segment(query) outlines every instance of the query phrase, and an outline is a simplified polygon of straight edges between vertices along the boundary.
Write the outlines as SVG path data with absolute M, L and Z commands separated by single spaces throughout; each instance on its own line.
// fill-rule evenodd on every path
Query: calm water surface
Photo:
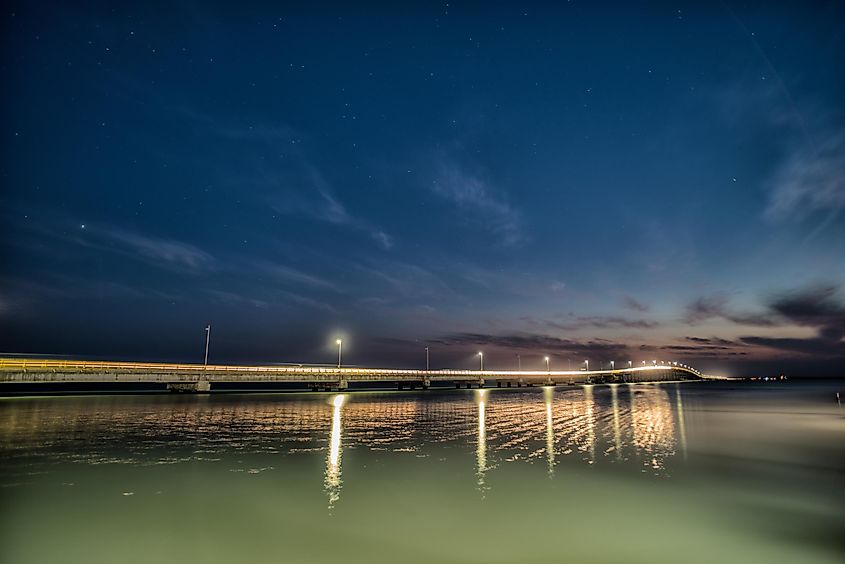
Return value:
M 0 403 L 0 561 L 12 563 L 274 562 L 844 562 L 845 544 L 845 408 L 837 407 L 835 392 L 845 392 L 845 381 L 825 383 L 700 383 L 552 388 L 325 394 L 126 395 L 5 398 Z

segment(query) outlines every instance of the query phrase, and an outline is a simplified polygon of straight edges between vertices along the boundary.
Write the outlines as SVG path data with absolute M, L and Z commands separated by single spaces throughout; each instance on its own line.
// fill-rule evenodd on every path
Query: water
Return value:
M 320 394 L 131 395 L 0 398 L 0 561 L 9 563 L 282 562 L 842 562 L 845 554 L 845 411 L 836 404 L 835 391 L 845 391 L 845 383 L 700 383 L 488 390 Z

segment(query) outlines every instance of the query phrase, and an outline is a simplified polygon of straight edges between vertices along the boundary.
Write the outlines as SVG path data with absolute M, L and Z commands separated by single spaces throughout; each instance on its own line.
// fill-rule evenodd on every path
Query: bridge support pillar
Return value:
M 171 382 L 167 384 L 167 390 L 173 392 L 186 393 L 207 393 L 211 391 L 210 382 L 206 380 L 201 380 L 193 382 Z

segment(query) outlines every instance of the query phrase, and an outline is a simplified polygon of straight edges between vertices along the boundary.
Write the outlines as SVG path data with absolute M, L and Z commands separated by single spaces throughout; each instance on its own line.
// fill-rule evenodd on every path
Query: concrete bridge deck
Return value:
M 351 383 L 382 383 L 401 388 L 427 388 L 434 383 L 451 383 L 458 387 L 504 386 L 508 387 L 609 382 L 645 382 L 704 378 L 701 373 L 687 365 L 668 363 L 608 370 L 545 371 L 457 370 L 448 369 L 430 370 L 292 365 L 275 365 L 254 366 L 60 360 L 49 359 L 0 358 L 0 393 L 4 384 L 70 384 L 123 383 L 127 384 L 160 383 L 175 391 L 210 391 L 212 383 L 278 383 L 301 384 L 304 388 L 345 390 Z

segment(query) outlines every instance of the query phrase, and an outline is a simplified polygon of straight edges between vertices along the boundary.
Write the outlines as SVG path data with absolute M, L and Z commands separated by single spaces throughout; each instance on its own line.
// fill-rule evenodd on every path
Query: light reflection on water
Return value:
M 486 489 L 485 480 L 485 474 L 487 470 L 487 451 L 486 428 L 486 413 L 485 411 L 486 401 L 489 391 L 481 389 L 475 392 L 478 409 L 478 428 L 476 452 L 476 472 L 478 479 L 478 489 L 484 494 Z
M 423 452 L 432 446 L 464 441 L 474 443 L 477 486 L 482 493 L 489 488 L 485 475 L 502 463 L 530 462 L 539 457 L 545 457 L 549 476 L 553 476 L 557 458 L 574 455 L 584 463 L 595 464 L 598 451 L 619 461 L 637 461 L 655 475 L 664 475 L 668 460 L 674 456 L 678 436 L 685 442 L 681 394 L 675 391 L 675 413 L 667 388 L 628 384 L 626 402 L 617 384 L 599 389 L 610 392 L 610 404 L 602 393 L 600 403 L 595 396 L 596 386 L 588 385 L 572 390 L 542 389 L 542 399 L 521 390 L 491 394 L 489 389 L 472 390 L 473 402 L 466 402 L 463 395 L 340 394 L 331 397 L 307 395 L 179 397 L 159 396 L 64 398 L 16 400 L 23 410 L 7 409 L 7 422 L 3 429 L 3 446 L 11 472 L 38 473 L 57 460 L 88 464 L 175 464 L 192 461 L 217 461 L 234 452 L 245 454 L 304 454 L 325 449 L 325 487 L 331 508 L 339 499 L 342 486 L 341 467 L 343 448 L 363 447 L 375 452 Z M 488 461 L 490 448 L 496 459 Z
M 445 535 L 456 528 L 485 534 L 506 521 L 510 527 L 545 527 L 578 533 L 569 540 L 572 554 L 592 555 L 606 520 L 627 524 L 614 532 L 636 546 L 649 533 L 644 516 L 688 543 L 710 538 L 706 555 L 718 558 L 710 544 L 727 547 L 738 522 L 755 522 L 757 510 L 766 514 L 773 529 L 819 521 L 822 532 L 845 517 L 841 495 L 823 491 L 843 473 L 843 417 L 787 390 L 778 395 L 761 388 L 741 389 L 732 396 L 709 384 L 619 385 L 558 388 L 407 393 L 158 395 L 19 398 L 0 399 L 0 494 L 3 498 L 0 544 L 50 560 L 26 531 L 50 529 L 43 513 L 28 515 L 43 503 L 65 532 L 75 530 L 69 516 L 87 507 L 86 520 L 108 519 L 114 509 L 113 495 L 151 504 L 135 511 L 157 522 L 162 512 L 183 515 L 214 528 L 206 514 L 194 515 L 187 508 L 217 500 L 254 527 L 270 522 L 288 531 L 285 551 L 303 545 L 297 561 L 319 561 L 306 547 L 307 539 L 325 526 L 357 531 L 354 543 L 369 536 L 363 522 L 375 519 L 378 530 L 410 527 Z M 751 543 L 741 534 L 735 544 L 766 562 L 798 555 L 823 562 L 831 546 L 814 552 L 780 532 L 775 547 Z M 539 560 L 547 547 L 510 539 L 514 553 L 501 561 Z M 616 545 L 600 547 L 598 561 L 625 561 L 627 553 Z M 420 561 L 450 558 L 414 545 Z M 380 560 L 361 548 L 360 561 Z M 451 547 L 451 557 L 461 562 L 461 548 Z M 153 534 L 168 536 L 169 529 L 153 529 Z M 114 560 L 114 554 L 104 554 L 100 561 Z
M 329 498 L 329 509 L 333 508 L 335 503 L 339 500 L 341 485 L 341 436 L 342 432 L 341 421 L 341 410 L 346 398 L 346 395 L 338 395 L 333 397 L 332 404 L 333 408 L 332 417 L 332 422 L 329 446 L 329 452 L 327 458 L 325 483 Z
M 546 387 L 544 390 L 544 398 L 546 410 L 546 450 L 548 466 L 548 471 L 549 477 L 553 477 L 554 473 L 555 456 L 554 447 L 555 441 L 554 434 L 552 408 L 553 402 L 553 387 Z

